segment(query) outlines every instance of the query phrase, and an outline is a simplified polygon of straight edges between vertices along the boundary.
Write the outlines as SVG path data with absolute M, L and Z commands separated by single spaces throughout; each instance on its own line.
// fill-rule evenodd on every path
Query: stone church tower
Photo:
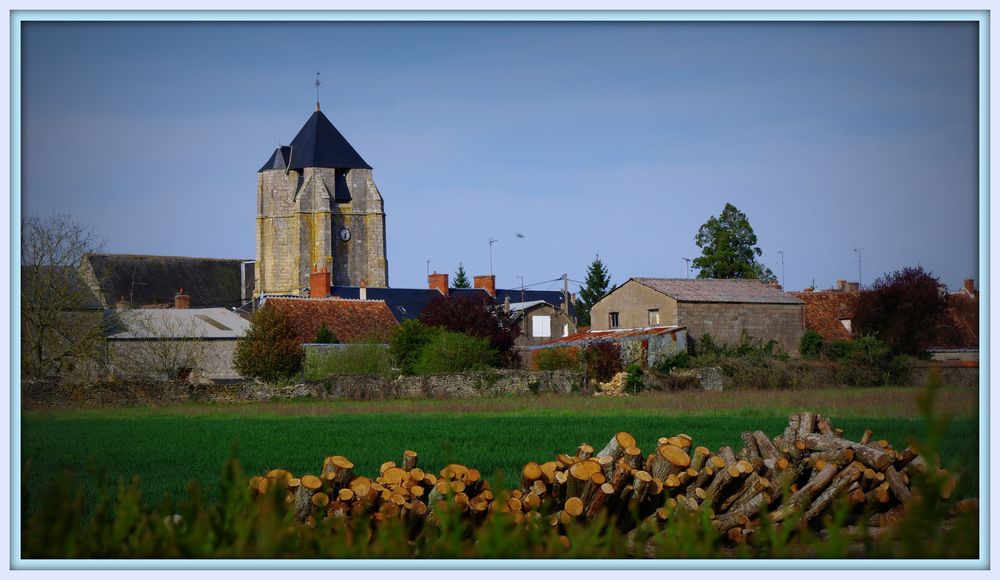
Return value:
M 316 110 L 288 146 L 279 146 L 258 173 L 255 285 L 255 297 L 264 294 L 307 294 L 313 268 L 330 271 L 332 284 L 336 286 L 359 286 L 363 279 L 369 287 L 386 287 L 388 283 L 383 200 L 373 180 L 371 168 L 324 115 L 317 104 Z

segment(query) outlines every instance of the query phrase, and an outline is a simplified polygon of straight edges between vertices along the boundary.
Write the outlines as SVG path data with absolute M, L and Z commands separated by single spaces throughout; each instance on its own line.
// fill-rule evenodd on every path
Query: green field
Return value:
M 404 448 L 418 451 L 421 465 L 435 470 L 451 462 L 465 463 L 488 475 L 502 474 L 510 486 L 524 462 L 549 460 L 559 453 L 573 452 L 581 441 L 601 446 L 617 431 L 630 431 L 647 454 L 660 436 L 686 433 L 713 451 L 723 444 L 739 449 L 741 431 L 760 429 L 772 437 L 783 430 L 790 412 L 812 409 L 827 414 L 848 437 L 857 438 L 867 427 L 899 448 L 924 435 L 924 427 L 915 410 L 916 389 L 836 390 L 827 391 L 658 394 L 611 400 L 580 397 L 529 397 L 458 401 L 305 402 L 225 405 L 187 405 L 159 408 L 61 411 L 29 411 L 22 415 L 22 457 L 28 490 L 38 490 L 61 469 L 74 470 L 87 490 L 94 482 L 87 472 L 98 467 L 114 479 L 140 475 L 146 503 L 158 503 L 166 492 L 182 497 L 188 481 L 200 480 L 213 498 L 224 462 L 235 452 L 246 473 L 253 474 L 280 467 L 298 474 L 318 472 L 325 455 L 342 454 L 356 463 L 356 473 L 374 475 L 382 461 L 400 460 Z M 941 448 L 944 465 L 956 469 L 969 468 L 963 489 L 974 494 L 978 472 L 978 432 L 974 390 L 952 392 L 941 406 L 954 416 Z M 37 493 L 28 497 L 29 511 L 36 505 Z M 687 408 L 697 401 L 699 410 Z

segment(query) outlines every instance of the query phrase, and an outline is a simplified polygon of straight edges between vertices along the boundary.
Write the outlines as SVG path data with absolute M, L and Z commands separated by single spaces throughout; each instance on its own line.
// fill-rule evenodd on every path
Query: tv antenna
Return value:
M 493 275 L 493 246 L 498 240 L 491 238 L 489 240 L 490 271 L 490 275 Z

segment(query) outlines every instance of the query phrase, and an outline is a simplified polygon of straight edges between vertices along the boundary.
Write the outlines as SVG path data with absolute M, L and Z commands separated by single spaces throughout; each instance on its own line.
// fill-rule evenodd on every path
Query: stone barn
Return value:
M 736 344 L 745 335 L 766 341 L 774 339 L 781 348 L 793 356 L 798 356 L 801 337 L 805 329 L 805 303 L 778 288 L 756 280 L 728 279 L 692 279 L 632 278 L 596 303 L 591 310 L 592 330 L 600 330 L 645 328 L 661 325 L 683 326 L 687 329 L 688 337 L 696 343 L 703 334 L 710 334 L 717 344 Z

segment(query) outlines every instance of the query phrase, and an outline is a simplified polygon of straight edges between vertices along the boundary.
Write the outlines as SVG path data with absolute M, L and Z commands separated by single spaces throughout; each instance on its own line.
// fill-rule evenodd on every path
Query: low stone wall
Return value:
M 671 376 L 684 377 L 691 377 L 695 379 L 700 389 L 707 391 L 723 391 L 725 384 L 725 377 L 719 367 L 705 367 L 704 368 L 682 369 L 675 369 L 670 372 Z
M 914 386 L 925 386 L 932 374 L 940 378 L 942 385 L 948 387 L 979 387 L 979 366 L 978 361 L 917 361 L 909 363 L 909 383 Z
M 102 383 L 89 385 L 74 385 L 40 381 L 22 381 L 22 403 L 25 408 L 52 407 L 121 407 L 175 404 L 189 402 L 211 402 L 228 403 L 311 398 L 321 400 L 351 399 L 368 400 L 391 398 L 464 398 L 541 393 L 567 394 L 579 387 L 583 378 L 571 371 L 531 371 L 511 369 L 499 369 L 472 373 L 398 377 L 394 378 L 374 376 L 337 376 L 324 381 L 296 384 L 284 387 L 270 387 L 257 383 L 243 383 L 224 385 L 191 384 L 182 382 L 135 381 Z

